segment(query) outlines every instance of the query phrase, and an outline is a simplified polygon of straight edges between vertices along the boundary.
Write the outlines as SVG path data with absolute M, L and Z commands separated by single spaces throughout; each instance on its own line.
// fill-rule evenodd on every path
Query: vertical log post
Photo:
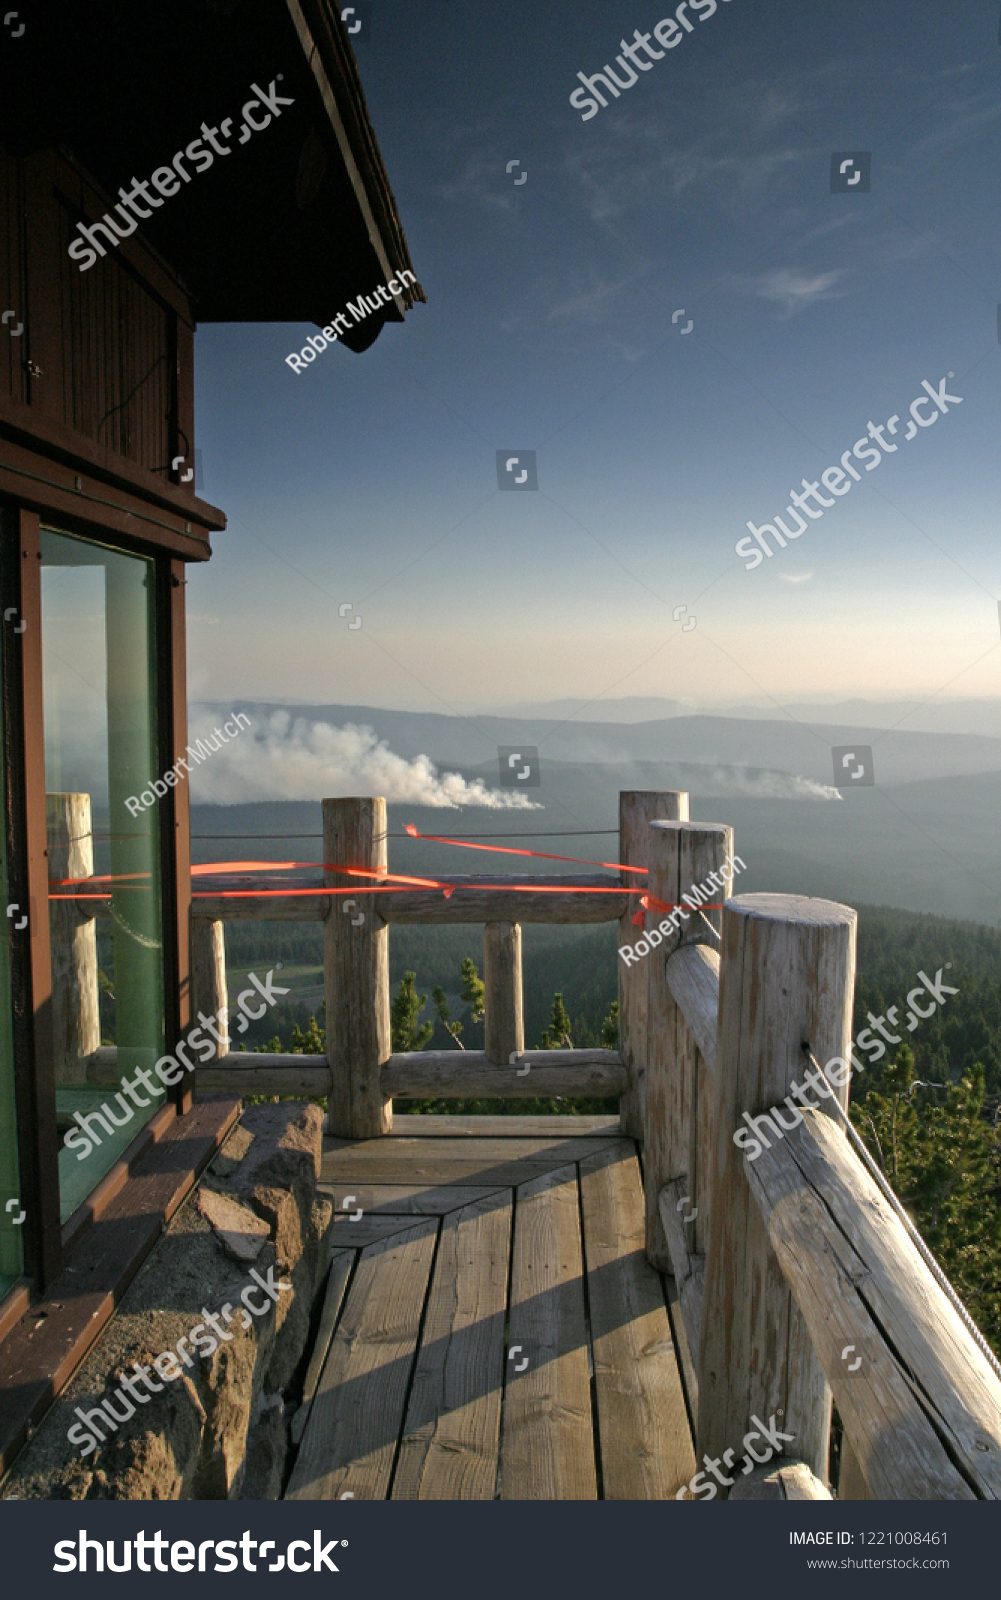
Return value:
M 86 1083 L 88 1059 L 100 1048 L 99 995 L 96 920 L 82 915 L 72 899 L 49 901 L 53 1045 L 56 1083 Z M 88 793 L 47 793 L 46 813 L 49 877 L 54 880 L 87 878 L 94 874 L 91 799 Z
M 628 1076 L 628 1090 L 620 1099 L 619 1108 L 622 1133 L 641 1140 L 644 1134 L 644 1078 L 647 1062 L 647 980 L 641 964 L 628 966 L 618 957 L 619 1054 Z M 647 867 L 648 859 L 650 823 L 656 819 L 686 821 L 689 815 L 689 796 L 684 791 L 621 791 L 619 798 L 619 862 L 627 866 Z M 638 898 L 631 898 L 627 912 L 619 920 L 618 947 L 634 944 L 641 936 L 640 929 L 631 921 L 639 906 Z M 625 887 L 646 889 L 648 880 L 645 874 L 623 871 L 620 876 Z
M 484 1013 L 485 1052 L 489 1061 L 507 1066 L 513 1053 L 521 1054 L 524 1050 L 524 1035 L 521 928 L 517 923 L 493 922 L 486 924 L 484 934 Z
M 639 970 L 648 988 L 647 1013 L 644 1170 L 646 1197 L 646 1248 L 648 1259 L 657 1270 L 670 1272 L 672 1268 L 658 1205 L 661 1189 L 669 1182 L 685 1175 L 701 1209 L 709 1186 L 709 1174 L 699 1183 L 695 1162 L 698 1128 L 698 1080 L 696 1047 L 667 983 L 667 962 L 683 942 L 705 943 L 718 950 L 697 909 L 700 900 L 717 905 L 730 894 L 730 882 L 721 871 L 733 849 L 733 831 L 728 826 L 656 821 L 649 828 L 649 887 L 652 895 L 670 907 L 681 905 L 683 896 L 688 895 L 687 919 L 677 918 L 677 932 L 670 932 L 642 960 Z M 647 915 L 647 928 L 656 931 L 671 914 L 651 909 Z M 704 914 L 718 933 L 722 912 L 712 911 Z
M 327 1056 L 332 1078 L 329 1111 L 329 1131 L 339 1137 L 370 1138 L 392 1131 L 392 1101 L 381 1093 L 380 1070 L 391 1054 L 388 948 L 388 927 L 378 912 L 378 896 L 361 894 L 356 898 L 339 895 L 331 898 L 331 908 L 324 924 L 324 972 Z M 365 887 L 376 881 L 369 877 L 351 878 L 347 873 L 328 870 L 332 867 L 355 868 L 384 875 L 388 865 L 386 801 L 382 798 L 324 799 L 323 804 L 324 882 L 335 888 Z
M 224 921 L 213 921 L 203 917 L 190 916 L 190 933 L 191 1023 L 197 1024 L 200 1013 L 209 1017 L 214 1023 L 223 1042 L 221 1046 L 214 1046 L 214 1053 L 209 1062 L 220 1060 L 229 1050 L 228 1011 L 228 993 L 224 930 Z M 203 1028 L 205 1039 L 211 1040 L 210 1030 Z
M 793 1436 L 785 1452 L 806 1463 L 822 1482 L 827 1482 L 831 1395 L 802 1319 L 771 1249 L 762 1219 L 748 1192 L 743 1152 L 733 1141 L 734 1132 L 747 1128 L 742 1113 L 758 1117 L 778 1104 L 788 1131 L 795 1125 L 795 1098 L 784 1104 L 794 1082 L 802 1089 L 809 1064 L 801 1048 L 805 1040 L 822 1067 L 846 1055 L 850 1046 L 857 920 L 855 910 L 829 901 L 784 895 L 749 894 L 733 898 L 724 910 L 717 1053 L 717 1103 L 709 1245 L 707 1253 L 699 1374 L 698 1455 L 719 1458 L 728 1447 L 737 1450 L 755 1415 L 767 1425 L 774 1414 L 782 1431 Z M 758 1121 L 768 1147 L 781 1136 L 778 1127 Z M 811 1103 L 827 1104 L 820 1094 L 807 1092 Z M 836 1091 L 846 1105 L 846 1086 Z

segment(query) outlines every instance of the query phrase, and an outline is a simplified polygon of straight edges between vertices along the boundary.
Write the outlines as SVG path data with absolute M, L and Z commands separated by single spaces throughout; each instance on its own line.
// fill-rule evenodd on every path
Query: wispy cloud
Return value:
M 789 316 L 821 300 L 843 297 L 849 291 L 838 287 L 848 275 L 842 268 L 826 272 L 807 273 L 791 268 L 775 268 L 752 281 L 753 290 L 759 297 L 781 305 Z
M 794 574 L 784 572 L 780 572 L 779 577 L 781 581 L 794 585 L 804 583 L 810 580 L 813 576 L 812 572 L 808 573 Z

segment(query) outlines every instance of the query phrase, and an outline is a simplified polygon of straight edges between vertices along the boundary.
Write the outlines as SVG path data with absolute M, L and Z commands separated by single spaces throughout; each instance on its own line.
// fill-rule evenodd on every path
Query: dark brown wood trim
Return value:
M 61 1239 L 64 1255 L 76 1246 L 86 1229 L 102 1216 L 110 1203 L 123 1187 L 151 1146 L 164 1136 L 177 1117 L 177 1108 L 172 1102 L 161 1108 L 148 1122 L 89 1196 L 62 1226 Z
M 176 369 L 175 373 L 176 403 L 175 422 L 178 435 L 177 453 L 185 453 L 188 466 L 195 466 L 194 365 L 194 331 L 178 319 L 174 324 Z M 200 506 L 204 503 L 195 499 L 195 478 L 190 484 L 179 491 L 186 496 L 191 504 Z M 222 512 L 215 512 L 217 520 L 210 525 L 214 528 L 226 526 Z
M 34 1148 L 34 1192 L 28 1196 L 37 1214 L 33 1235 L 38 1252 L 36 1270 L 43 1287 L 58 1273 L 61 1257 L 55 1081 L 52 1033 L 43 710 L 40 525 L 37 515 L 22 508 L 19 513 L 20 549 L 21 615 L 26 627 L 21 637 L 24 816 L 30 951 L 31 1024 L 33 1070 L 19 1078 L 18 1089 L 27 1095 L 22 1113 L 29 1116 Z
M 26 929 L 17 930 L 13 919 L 5 919 L 11 980 L 12 1032 L 20 1197 L 28 1214 L 22 1229 L 23 1273 L 30 1280 L 39 1273 L 41 1214 L 35 1200 L 41 1188 L 35 1097 L 30 937 Z M 29 896 L 25 844 L 23 705 L 23 635 L 8 627 L 0 632 L 4 687 L 3 728 L 8 902 L 18 906 L 17 919 L 27 910 Z M 4 612 L 13 607 L 18 618 L 21 612 L 21 523 L 17 507 L 1 507 L 0 514 L 3 541 L 1 601 Z
M 171 843 L 174 863 L 173 896 L 177 961 L 179 1038 L 192 1023 L 190 976 L 190 907 L 191 903 L 190 798 L 189 785 L 186 777 L 171 791 L 173 834 Z M 185 569 L 181 561 L 170 562 L 169 616 L 171 681 L 170 688 L 172 761 L 187 750 L 187 729 Z M 182 1112 L 189 1110 L 194 1101 L 194 1081 L 190 1074 L 178 1086 L 179 1106 Z
M 207 536 L 196 529 L 194 521 L 180 521 L 175 515 L 150 508 L 148 503 L 91 479 L 8 439 L 1 441 L 3 454 L 0 464 L 0 491 L 63 526 L 78 526 L 84 535 L 151 553 L 163 551 L 190 560 L 208 560 L 211 552 Z
M 241 1101 L 230 1099 L 201 1102 L 186 1118 L 176 1119 L 83 1237 L 43 1299 L 36 1301 L 0 1345 L 0 1472 L 7 1471 L 27 1438 L 78 1369 L 111 1316 L 133 1278 L 238 1117 Z
M 17 1281 L 0 1302 L 0 1344 L 29 1308 L 32 1284 L 29 1280 L 23 1277 Z
M 173 515 L 182 531 L 185 521 L 192 523 L 192 539 L 203 539 L 227 526 L 224 513 L 194 495 L 193 483 L 184 486 L 131 461 L 59 421 L 41 416 L 36 408 L 8 399 L 0 400 L 0 427 L 13 443 L 35 453 L 36 463 L 24 462 L 42 477 L 54 478 L 59 485 L 74 489 L 74 477 L 82 470 L 85 475 L 84 491 L 118 500 L 126 510 L 154 506 Z M 187 404 L 178 412 L 178 419 L 190 443 L 194 431 Z M 48 470 L 48 462 L 59 462 L 66 471 L 54 473 Z M 192 343 L 190 332 L 181 328 L 187 346 Z

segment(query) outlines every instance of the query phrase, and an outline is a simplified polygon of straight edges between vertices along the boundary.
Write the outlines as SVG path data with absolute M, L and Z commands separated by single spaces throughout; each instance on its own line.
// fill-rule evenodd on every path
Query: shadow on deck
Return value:
M 389 1137 L 364 1141 L 325 1140 L 321 1185 L 337 1210 L 324 1314 L 292 1437 L 302 1439 L 286 1499 L 669 1499 L 696 1471 L 689 1412 L 663 1281 L 644 1259 L 644 1192 L 635 1144 L 619 1134 L 618 1118 L 401 1117 Z

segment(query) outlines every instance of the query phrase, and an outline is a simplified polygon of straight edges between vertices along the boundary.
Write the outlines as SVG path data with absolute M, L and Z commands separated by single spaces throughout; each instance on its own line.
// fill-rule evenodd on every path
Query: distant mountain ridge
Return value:
M 689 715 L 637 723 L 585 721 L 547 717 L 456 716 L 337 704 L 284 705 L 239 701 L 217 711 L 245 710 L 253 720 L 284 710 L 290 717 L 342 726 L 346 723 L 371 726 L 395 753 L 409 760 L 424 754 L 440 767 L 474 768 L 476 776 L 493 775 L 498 782 L 497 748 L 526 742 L 539 748 L 541 762 L 612 765 L 638 762 L 689 763 L 717 768 L 750 768 L 788 773 L 829 787 L 834 779 L 831 747 L 859 742 L 873 746 L 876 784 L 909 782 L 1001 771 L 1001 736 L 881 728 L 874 723 L 763 719 L 728 716 Z
M 837 702 L 791 702 L 780 705 L 737 704 L 710 708 L 659 697 L 625 697 L 617 699 L 565 699 L 546 702 L 527 702 L 483 710 L 483 715 L 530 718 L 576 719 L 626 724 L 694 716 L 706 716 L 759 720 L 783 720 L 783 712 L 800 721 L 821 725 L 848 724 L 884 729 L 899 725 L 910 731 L 978 734 L 988 737 L 1001 737 L 1001 697 L 947 701 L 912 699 L 875 702 L 860 698 Z

